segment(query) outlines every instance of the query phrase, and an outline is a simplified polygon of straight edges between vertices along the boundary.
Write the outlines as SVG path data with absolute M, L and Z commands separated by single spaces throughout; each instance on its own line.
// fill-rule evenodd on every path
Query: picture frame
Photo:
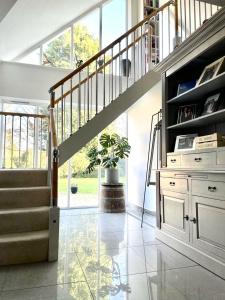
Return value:
M 220 73 L 224 71 L 225 65 L 225 56 L 224 56 L 217 60 L 205 67 L 198 81 L 197 82 L 196 86 L 198 86 L 214 78 Z
M 174 151 L 176 152 L 181 151 L 187 151 L 194 150 L 195 148 L 195 138 L 199 135 L 197 134 L 189 134 L 187 135 L 180 135 L 176 137 L 175 147 Z
M 218 110 L 220 102 L 221 97 L 221 93 L 216 93 L 218 94 L 215 94 L 211 96 L 207 97 L 206 101 L 205 101 L 202 113 L 202 116 L 213 113 L 214 112 Z
M 196 84 L 197 80 L 192 80 L 187 82 L 183 82 L 179 84 L 178 85 L 177 92 L 177 96 L 182 94 L 188 91 L 196 86 Z
M 195 104 L 190 104 L 192 105 L 188 105 L 180 106 L 178 110 L 178 114 L 177 123 L 182 123 L 196 118 L 197 114 L 197 105 Z

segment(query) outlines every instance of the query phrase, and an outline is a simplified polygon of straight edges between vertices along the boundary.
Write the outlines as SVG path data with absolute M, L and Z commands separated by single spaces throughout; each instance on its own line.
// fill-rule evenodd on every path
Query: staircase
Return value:
M 58 205 L 58 168 L 121 114 L 137 101 L 160 80 L 160 74 L 159 67 L 161 62 L 172 53 L 179 51 L 179 47 L 192 33 L 193 27 L 188 31 L 184 24 L 195 24 L 195 35 L 202 25 L 202 21 L 199 1 L 195 0 L 195 5 L 199 7 L 198 11 L 199 21 L 196 17 L 196 11 L 193 17 L 189 13 L 189 21 L 183 19 L 182 10 L 187 8 L 180 6 L 181 1 L 169 1 L 93 57 L 59 82 L 50 88 L 49 124 L 48 155 L 48 169 L 37 169 L 37 157 L 42 154 L 33 153 L 33 169 L 6 169 L 0 170 L 0 265 L 45 261 L 55 261 L 58 255 L 59 210 Z M 203 9 L 209 8 L 210 17 L 217 12 L 217 7 L 205 3 Z M 12 117 L 12 144 L 15 114 L 3 112 L 5 125 L 8 114 Z M 17 114 L 20 118 L 38 118 L 42 121 L 33 124 L 42 124 L 43 116 L 32 116 Z M 6 133 L 3 138 L 4 166 L 6 168 Z M 21 139 L 19 145 L 19 163 L 21 160 Z M 12 145 L 11 160 L 11 168 L 13 167 L 12 160 L 14 151 Z M 28 147 L 30 137 L 26 136 L 25 140 Z M 39 132 L 34 126 L 34 137 Z M 40 142 L 42 150 L 42 132 Z M 21 138 L 21 119 L 20 120 L 20 134 Z
M 50 197 L 50 188 L 47 184 L 47 170 L 1 170 L 0 173 L 0 265 L 14 264 L 19 263 L 44 261 L 48 259 L 49 223 Z

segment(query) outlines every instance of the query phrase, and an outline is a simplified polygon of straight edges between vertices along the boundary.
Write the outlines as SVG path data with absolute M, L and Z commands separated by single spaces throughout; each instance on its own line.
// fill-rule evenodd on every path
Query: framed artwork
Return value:
M 181 106 L 179 107 L 178 114 L 177 123 L 180 123 L 188 121 L 193 119 L 196 118 L 197 114 L 197 105 L 195 104 L 191 104 L 193 105 L 189 105 Z
M 209 80 L 214 78 L 220 73 L 224 71 L 225 63 L 225 56 L 205 67 L 196 85 L 196 86 L 200 85 Z
M 204 104 L 202 115 L 205 115 L 210 114 L 218 110 L 219 105 L 220 101 L 221 95 L 222 94 L 218 93 L 217 94 L 210 96 L 207 98 Z
M 178 87 L 177 92 L 177 96 L 184 93 L 193 88 L 196 86 L 196 80 L 191 80 L 193 81 L 184 82 L 179 84 Z
M 196 134 L 190 134 L 186 135 L 181 135 L 176 137 L 175 148 L 175 152 L 177 151 L 181 151 L 194 150 L 195 148 L 195 137 L 198 135 Z

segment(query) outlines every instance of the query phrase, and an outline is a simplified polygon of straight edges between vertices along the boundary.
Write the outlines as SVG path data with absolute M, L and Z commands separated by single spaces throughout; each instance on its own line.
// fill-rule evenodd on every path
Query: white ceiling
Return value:
M 100 2 L 102 0 L 27 0 L 17 0 L 15 4 L 5 17 L 0 23 L 0 35 L 1 39 L 0 48 L 0 60 L 11 60 L 52 33 Z M 0 0 L 0 11 L 2 11 L 2 2 L 6 8 L 7 6 L 4 4 L 13 2 L 12 0 Z
M 18 0 L 0 0 L 0 22 L 2 21 L 4 17 L 5 17 L 12 7 L 16 2 Z

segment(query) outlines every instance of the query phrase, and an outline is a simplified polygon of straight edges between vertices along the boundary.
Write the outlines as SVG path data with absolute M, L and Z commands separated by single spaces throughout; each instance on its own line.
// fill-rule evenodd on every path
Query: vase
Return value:
M 112 184 L 118 184 L 119 178 L 119 174 L 118 169 L 112 168 L 106 168 L 105 171 L 106 183 L 110 185 L 110 184 L 114 185 Z

